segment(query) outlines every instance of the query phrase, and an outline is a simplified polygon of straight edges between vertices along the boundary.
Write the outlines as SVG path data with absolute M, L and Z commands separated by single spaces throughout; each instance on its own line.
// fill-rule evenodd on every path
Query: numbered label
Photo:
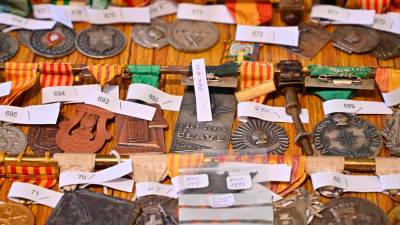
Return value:
M 102 96 L 98 96 L 97 101 L 101 103 L 107 104 L 108 105 L 110 101 L 108 98 Z
M 271 111 L 271 109 L 259 106 L 257 106 L 254 108 L 257 112 L 258 111 L 262 113 L 270 113 Z
M 10 117 L 14 117 L 14 118 L 18 116 L 18 113 L 15 111 L 9 110 L 5 112 L 5 116 Z
M 209 183 L 208 176 L 207 174 L 202 174 L 198 175 L 185 175 L 182 177 L 183 181 L 182 179 L 183 188 L 186 189 L 195 189 L 208 187 Z
M 213 195 L 209 197 L 209 203 L 212 208 L 224 208 L 233 206 L 235 203 L 235 199 L 233 194 L 223 194 L 219 195 Z
M 227 188 L 230 190 L 241 190 L 250 189 L 252 186 L 252 180 L 250 175 L 237 175 L 235 176 L 229 176 L 226 178 L 227 184 Z
M 343 106 L 345 107 L 343 108 L 351 109 L 355 109 L 356 108 L 355 104 L 346 104 L 346 102 Z
M 66 95 L 65 91 L 54 91 L 53 94 L 54 97 L 66 96 Z

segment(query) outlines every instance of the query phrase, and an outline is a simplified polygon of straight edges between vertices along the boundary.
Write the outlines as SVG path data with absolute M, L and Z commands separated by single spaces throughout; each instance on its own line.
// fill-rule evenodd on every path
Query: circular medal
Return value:
M 67 27 L 62 25 L 56 25 L 53 29 L 49 30 L 36 30 L 32 32 L 30 40 L 30 46 L 33 52 L 39 55 L 49 58 L 59 58 L 67 55 L 73 52 L 75 49 L 74 43 L 76 34 L 73 29 Z
M 151 24 L 145 25 L 134 25 L 133 28 L 132 33 L 132 37 L 135 43 L 141 46 L 148 48 L 154 48 L 159 49 L 169 44 L 166 34 L 169 25 L 170 24 L 165 21 L 161 19 L 156 19 L 152 20 Z
M 126 40 L 124 34 L 120 31 L 110 26 L 93 26 L 84 30 L 79 33 L 76 39 L 76 45 L 79 51 L 83 54 L 90 57 L 95 58 L 105 58 L 114 56 L 118 54 L 125 48 L 126 44 Z
M 382 209 L 373 203 L 365 199 L 360 198 L 348 197 L 340 197 L 342 198 L 331 199 L 326 205 L 326 209 L 321 212 L 322 217 L 314 217 L 314 218 L 311 224 L 314 225 L 345 224 L 358 225 L 388 225 L 388 218 Z
M 391 116 L 387 122 L 386 120 L 385 126 L 382 132 L 382 136 L 384 137 L 385 141 L 385 145 L 390 151 L 391 155 L 398 157 L 400 157 L 400 111 L 396 110 Z
M 199 52 L 204 51 L 210 48 L 216 44 L 219 39 L 219 32 L 217 28 L 210 22 L 198 21 L 178 20 L 171 24 L 167 32 L 168 40 L 173 47 L 179 50 L 186 52 Z
M 395 57 L 400 56 L 400 35 L 388 33 L 386 32 L 379 32 L 380 41 L 378 45 L 369 53 L 381 60 L 387 60 Z
M 400 205 L 398 206 L 397 206 L 391 210 L 390 211 L 388 215 L 389 220 L 389 224 L 392 225 L 400 225 Z
M 381 150 L 382 142 L 382 138 L 378 130 L 371 124 L 365 120 L 356 116 L 344 113 L 331 113 L 323 120 L 317 124 L 313 132 L 313 142 L 317 155 L 342 156 L 346 158 L 369 158 L 377 156 Z
M 56 141 L 56 134 L 58 129 L 58 125 L 43 125 L 39 126 L 33 126 L 29 129 L 27 137 L 29 146 L 33 149 L 34 152 L 38 154 L 42 154 L 46 152 L 57 153 L 62 152 L 62 150 L 57 146 Z
M 349 53 L 362 53 L 367 52 L 373 49 L 378 45 L 379 41 L 379 37 L 378 32 L 372 29 L 362 27 L 354 26 L 341 26 L 336 28 L 335 32 L 333 34 L 332 39 L 334 46 L 339 48 Z
M 27 143 L 27 139 L 23 132 L 21 132 L 18 128 L 8 125 L 4 125 L 0 127 L 0 150 L 2 150 L 8 153 L 9 154 L 18 154 L 24 151 L 26 147 Z
M 235 150 L 244 149 L 255 149 L 266 148 L 268 153 L 277 154 L 283 154 L 287 148 L 289 144 L 288 136 L 284 129 L 275 124 L 275 123 L 254 118 L 249 118 L 247 122 L 241 123 L 233 133 L 231 139 L 232 146 Z
M 0 32 L 0 63 L 5 62 L 15 56 L 18 51 L 19 47 L 18 40 L 13 37 L 7 34 Z
M 31 48 L 31 43 L 30 45 L 31 39 L 32 31 L 24 29 L 20 29 L 18 32 L 18 37 L 20 42 L 26 46 L 26 47 Z
M 35 219 L 33 214 L 30 209 L 23 205 L 9 202 L 5 203 L 0 204 L 0 224 L 11 225 L 34 225 L 35 221 Z

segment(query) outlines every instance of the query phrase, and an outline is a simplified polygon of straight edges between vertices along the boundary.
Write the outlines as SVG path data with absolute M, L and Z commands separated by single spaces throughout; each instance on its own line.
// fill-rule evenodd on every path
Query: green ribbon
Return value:
M 349 67 L 329 66 L 313 65 L 309 65 L 308 68 L 310 72 L 310 76 L 315 77 L 322 75 L 339 75 L 343 74 L 346 75 L 350 75 L 350 74 L 354 77 L 367 78 L 369 73 L 373 70 L 369 67 Z M 330 89 L 314 88 L 310 88 L 309 91 L 314 94 L 318 96 L 324 100 L 339 99 L 351 99 L 354 94 L 354 90 L 338 89 Z
M 24 17 L 28 15 L 30 10 L 29 8 L 29 4 L 28 0 L 0 0 L 0 12 L 11 13 L 19 16 L 23 16 Z
M 89 3 L 91 6 L 91 8 L 98 9 L 106 9 L 109 3 L 109 0 L 90 0 Z
M 153 86 L 157 88 L 159 86 L 160 70 L 160 66 L 154 65 L 128 65 L 127 68 L 128 72 L 132 74 L 132 83 L 138 83 L 147 84 Z

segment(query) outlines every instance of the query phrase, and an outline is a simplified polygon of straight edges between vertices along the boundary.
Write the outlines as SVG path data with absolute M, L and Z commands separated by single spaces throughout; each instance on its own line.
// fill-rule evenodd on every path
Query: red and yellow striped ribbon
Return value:
M 258 25 L 263 24 L 271 20 L 273 11 L 272 7 L 272 3 L 263 1 L 262 2 L 254 0 L 243 1 L 237 0 L 226 0 L 225 4 L 229 11 L 232 16 L 237 24 L 248 25 Z
M 42 63 L 41 66 L 41 73 L 40 77 L 41 85 L 42 87 L 61 86 L 71 86 L 73 83 L 73 74 L 72 67 L 70 64 L 66 63 Z
M 400 0 L 394 0 L 391 5 L 389 11 L 394 12 L 400 12 Z
M 376 11 L 376 13 L 385 13 L 390 6 L 391 2 L 390 0 L 358 0 L 359 7 L 363 9 L 372 10 L 372 9 Z
M 115 64 L 111 65 L 105 64 L 107 65 L 88 65 L 88 67 L 87 67 L 90 72 L 102 86 L 109 82 L 116 76 L 121 75 L 122 71 L 122 66 Z
M 25 163 L 20 163 L 16 162 L 11 164 L 6 164 L 5 168 L 6 170 L 6 175 L 10 180 L 12 182 L 18 181 L 28 183 L 34 184 L 46 188 L 50 188 L 54 186 L 57 182 L 59 171 L 55 164 L 43 165 L 32 165 L 32 163 L 29 165 Z
M 400 87 L 400 69 L 388 68 L 377 68 L 375 78 L 375 80 L 378 86 L 379 90 L 383 93 L 389 92 L 394 90 Z
M 2 165 L 0 165 L 0 187 L 2 185 L 5 179 L 5 173 L 6 175 L 5 169 L 6 168 Z
M 12 85 L 10 95 L 0 98 L 0 104 L 5 105 L 10 104 L 19 96 L 25 91 L 30 88 L 35 84 L 37 77 L 37 70 L 38 64 L 34 63 L 25 63 L 9 62 L 5 64 L 5 75 L 6 81 L 12 81 Z
M 272 63 L 265 63 L 255 62 L 243 61 L 241 65 L 241 70 L 240 68 L 241 76 L 241 81 L 240 86 L 241 90 L 260 84 L 268 80 L 273 79 L 274 71 L 273 67 L 274 68 Z M 267 96 L 265 95 L 263 96 L 258 97 L 252 101 L 260 103 L 264 102 Z
M 112 4 L 117 6 L 128 7 L 142 7 L 148 5 L 150 2 L 150 0 L 112 0 Z

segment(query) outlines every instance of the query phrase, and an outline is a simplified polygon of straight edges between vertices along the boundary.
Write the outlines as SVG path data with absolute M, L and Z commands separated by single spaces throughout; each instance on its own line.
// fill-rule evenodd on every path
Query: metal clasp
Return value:
M 361 85 L 362 83 L 362 78 L 353 76 L 353 74 L 349 73 L 341 73 L 337 74 L 324 74 L 319 76 L 318 79 L 319 81 L 327 83 L 332 83 L 335 85 L 342 86 L 347 85 L 345 86 L 357 85 Z

